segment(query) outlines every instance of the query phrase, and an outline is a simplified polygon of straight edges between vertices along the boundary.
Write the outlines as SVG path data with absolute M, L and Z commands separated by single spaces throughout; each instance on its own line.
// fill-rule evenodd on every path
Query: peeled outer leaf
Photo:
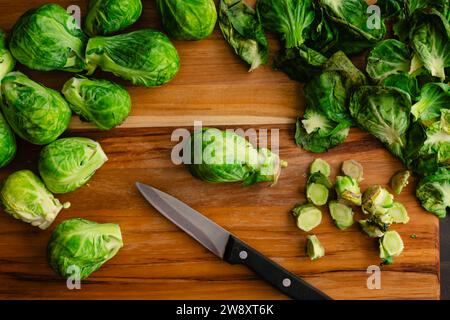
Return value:
M 216 183 L 233 182 L 242 182 L 247 186 L 259 182 L 267 181 L 276 183 L 282 167 L 283 163 L 276 154 L 265 148 L 257 149 L 252 146 L 245 138 L 238 135 L 233 132 L 210 128 L 206 128 L 201 131 L 196 131 L 192 134 L 190 143 L 191 149 L 191 162 L 189 168 L 192 175 L 204 181 Z
M 399 73 L 397 74 L 392 74 L 383 79 L 379 84 L 385 87 L 392 87 L 400 90 L 404 92 L 410 96 L 412 100 L 417 100 L 420 92 L 418 82 L 416 77 L 406 73 Z
M 367 84 L 367 79 L 363 72 L 358 69 L 346 55 L 343 51 L 338 51 L 331 56 L 324 65 L 324 71 L 335 71 L 339 72 L 342 76 L 344 81 L 344 85 L 347 90 L 352 90 L 354 87 L 358 87 Z
M 404 159 L 404 153 L 406 146 L 406 133 L 410 122 L 409 118 L 411 103 L 410 97 L 403 92 L 394 88 L 388 88 L 377 86 L 362 86 L 353 93 L 350 100 L 349 108 L 351 114 L 359 126 L 369 132 L 382 142 L 393 154 L 401 159 Z
M 22 138 L 34 144 L 43 145 L 53 142 L 68 128 L 71 117 L 71 111 L 67 103 L 60 93 L 36 83 L 20 72 L 11 72 L 3 80 L 1 86 L 1 101 L 0 105 L 3 111 L 4 115 L 14 132 Z
M 219 24 L 223 35 L 226 40 L 234 50 L 237 55 L 243 60 L 250 65 L 250 71 L 254 70 L 262 64 L 266 64 L 268 60 L 268 43 L 259 17 L 254 10 L 242 0 L 221 0 L 220 4 L 219 19 Z
M 15 172 L 6 178 L 0 190 L 0 201 L 3 205 L 5 212 L 9 214 L 13 217 L 28 223 L 41 229 L 45 229 L 51 224 L 64 206 L 48 191 L 40 179 L 32 172 L 28 170 L 22 170 Z
M 382 16 L 387 19 L 392 18 L 397 18 L 402 15 L 403 5 L 404 0 L 376 0 L 376 5 L 380 7 Z
M 257 9 L 258 13 L 261 17 L 264 27 L 269 30 L 278 34 L 280 34 L 285 48 L 293 48 L 298 47 L 306 41 L 309 31 L 315 15 L 313 5 L 313 0 L 257 0 Z
M 337 31 L 336 31 L 329 18 L 325 14 L 322 8 L 317 1 L 313 1 L 313 5 L 315 13 L 315 16 L 312 24 L 310 28 L 309 38 L 305 42 L 306 46 L 320 52 L 325 53 L 329 52 L 335 46 L 338 39 Z
M 105 35 L 109 35 L 125 29 L 135 23 L 141 15 L 142 11 L 142 4 L 141 0 L 90 0 L 89 4 L 88 13 L 86 17 L 85 28 L 86 33 L 90 36 Z
M 284 49 L 278 53 L 274 60 L 274 67 L 286 73 L 291 79 L 303 82 L 308 81 L 312 76 L 320 74 L 323 69 L 324 64 L 327 62 L 327 58 L 320 53 L 312 49 L 305 46 L 300 46 L 302 47 L 288 49 Z
M 32 69 L 43 71 L 59 70 L 77 72 L 83 71 L 86 66 L 84 60 L 85 48 L 87 39 L 84 33 L 78 26 L 74 18 L 68 14 L 66 10 L 57 4 L 46 4 L 36 9 L 32 9 L 26 12 L 18 21 L 13 28 L 10 41 L 10 50 L 14 57 L 21 63 Z
M 382 20 L 380 24 L 380 28 L 376 28 L 370 29 L 368 25 L 368 20 L 369 16 L 367 3 L 363 0 L 338 0 L 340 1 L 332 0 L 319 0 L 320 5 L 322 6 L 329 17 L 335 22 L 343 27 L 350 32 L 371 41 L 380 41 L 384 36 L 386 32 L 386 28 Z
M 441 218 L 445 217 L 450 207 L 450 170 L 447 168 L 441 168 L 433 174 L 423 178 L 419 183 L 416 189 L 416 195 L 425 209 Z
M 448 0 L 406 0 L 404 1 L 405 5 L 405 9 L 408 15 L 411 16 L 415 11 L 428 8 L 434 8 L 442 14 L 445 15 L 448 13 L 450 6 Z
M 47 251 L 49 264 L 57 273 L 63 277 L 68 278 L 75 275 L 79 275 L 81 280 L 86 279 L 92 273 L 97 270 L 106 262 L 115 256 L 119 250 L 123 247 L 123 242 L 120 227 L 116 224 L 102 224 L 78 218 L 63 221 L 53 232 L 48 245 Z
M 412 106 L 411 111 L 414 117 L 415 121 L 419 121 L 426 126 L 432 124 L 436 121 L 440 119 L 441 115 L 441 110 L 445 109 L 450 110 L 450 85 L 443 83 L 428 83 L 422 87 L 419 101 Z
M 104 71 L 111 72 L 124 79 L 130 80 L 133 84 L 150 87 L 160 86 L 172 80 L 179 70 L 180 66 L 180 60 L 176 49 L 170 41 L 169 38 L 160 32 L 150 29 L 145 29 L 133 32 L 110 37 L 99 37 L 91 38 L 88 43 L 86 53 L 86 60 L 88 67 L 88 74 L 92 74 L 98 66 Z
M 17 149 L 15 137 L 12 131 L 3 116 L 0 111 L 0 169 L 6 166 L 12 161 L 16 154 Z
M 69 102 L 71 109 L 83 119 L 93 123 L 100 129 L 107 130 L 111 129 L 123 123 L 128 116 L 131 110 L 131 99 L 127 90 L 122 86 L 107 80 L 100 80 L 90 79 L 79 76 L 71 79 L 65 83 L 62 92 L 68 102 Z
M 15 61 L 7 47 L 6 40 L 6 34 L 2 31 L 4 30 L 0 29 L 0 84 L 5 75 L 13 70 L 15 65 Z
M 369 54 L 366 69 L 367 72 L 372 79 L 379 81 L 393 74 L 403 73 L 407 73 L 410 71 L 411 59 L 411 54 L 406 44 L 394 39 L 389 39 L 380 42 L 373 48 Z
M 429 10 L 416 11 L 412 18 L 413 24 L 410 33 L 411 45 L 427 70 L 431 73 L 431 75 L 438 78 L 442 81 L 446 78 L 445 72 L 445 68 L 450 67 L 450 23 L 437 11 L 433 9 Z
M 370 40 L 360 35 L 356 34 L 353 30 L 349 29 L 344 26 L 335 26 L 338 36 L 338 40 L 336 43 L 334 48 L 332 48 L 332 51 L 340 50 L 341 51 L 348 55 L 354 55 L 362 53 L 367 50 L 372 48 L 380 41 L 373 39 Z
M 39 165 L 39 172 L 46 186 L 51 192 L 60 194 L 73 191 L 87 183 L 98 169 L 107 161 L 107 157 L 103 151 L 99 143 L 87 138 L 64 138 L 56 141 L 44 147 L 40 154 Z
M 182 40 L 200 40 L 206 38 L 213 32 L 217 19 L 217 12 L 214 0 L 157 0 L 156 2 L 162 21 L 165 30 L 169 35 L 170 37 Z
M 316 153 L 321 153 L 344 142 L 348 135 L 349 131 L 349 126 L 347 123 L 341 124 L 336 123 L 326 118 L 326 116 L 315 110 L 307 107 L 303 119 L 299 118 L 296 124 L 296 130 L 295 139 L 297 144 L 302 146 L 306 150 Z

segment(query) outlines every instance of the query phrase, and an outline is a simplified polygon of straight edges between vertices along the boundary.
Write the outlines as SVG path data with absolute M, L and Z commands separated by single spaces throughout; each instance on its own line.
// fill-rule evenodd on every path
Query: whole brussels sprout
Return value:
M 92 273 L 97 270 L 106 262 L 116 255 L 123 245 L 121 231 L 119 225 L 115 224 L 102 224 L 78 218 L 67 220 L 58 225 L 53 232 L 47 248 L 48 260 L 51 266 L 57 273 L 66 278 L 75 275 L 79 276 L 81 280 L 86 278 Z
M 157 0 L 156 3 L 161 16 L 163 25 L 165 30 L 171 37 L 182 40 L 200 40 L 206 38 L 213 32 L 217 19 L 217 13 L 214 1 L 212 0 Z
M 2 79 L 3 79 L 5 75 L 13 70 L 15 65 L 15 61 L 10 52 L 7 48 L 6 43 L 6 34 L 0 28 L 0 84 Z
M 54 220 L 62 209 L 70 207 L 69 203 L 62 205 L 59 200 L 54 197 L 46 188 L 40 179 L 32 172 L 28 170 L 22 170 L 13 173 L 4 181 L 0 190 L 0 201 L 8 214 L 16 218 L 28 223 L 41 229 L 46 229 Z
M 11 72 L 3 80 L 1 86 L 0 104 L 6 119 L 16 134 L 22 138 L 36 145 L 44 145 L 54 141 L 68 128 L 71 117 L 71 111 L 67 103 L 60 93 L 36 83 L 20 72 Z
M 17 148 L 14 134 L 13 133 L 0 111 L 0 168 L 4 167 L 10 163 L 14 157 L 16 153 Z
M 88 13 L 86 17 L 85 28 L 86 33 L 90 36 L 103 35 L 108 35 L 125 29 L 135 23 L 141 15 L 142 11 L 142 4 L 141 0 L 91 0 L 89 3 Z
M 14 57 L 21 63 L 32 69 L 44 71 L 59 70 L 79 72 L 85 69 L 84 55 L 87 38 L 83 32 L 78 26 L 75 19 L 63 8 L 56 4 L 47 4 L 35 9 L 30 10 L 23 15 L 15 25 L 11 34 L 10 49 Z
M 169 38 L 160 32 L 150 29 L 145 29 L 125 34 L 109 37 L 99 37 L 91 38 L 88 43 L 86 53 L 86 61 L 88 65 L 88 74 L 92 74 L 98 66 L 104 71 L 111 72 L 124 79 L 129 80 L 134 84 L 150 87 L 159 86 L 169 82 L 177 73 L 180 67 L 179 57 L 176 49 L 170 41 Z
M 107 157 L 103 151 L 99 143 L 87 138 L 65 138 L 56 141 L 44 147 L 41 153 L 39 163 L 39 172 L 45 184 L 50 191 L 54 193 L 65 193 L 73 191 L 87 183 L 97 170 L 107 161 Z
M 110 81 L 89 79 L 79 76 L 71 79 L 65 83 L 62 92 L 66 99 L 69 103 L 72 110 L 82 118 L 95 124 L 99 129 L 108 130 L 113 128 L 123 123 L 128 116 L 131 110 L 131 99 L 126 89 L 122 86 Z

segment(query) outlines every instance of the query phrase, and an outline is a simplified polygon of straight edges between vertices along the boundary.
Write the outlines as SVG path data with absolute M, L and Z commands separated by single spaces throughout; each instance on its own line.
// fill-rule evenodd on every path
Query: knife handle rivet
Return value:
M 291 285 L 291 280 L 287 278 L 283 279 L 282 283 L 284 287 L 290 287 Z
M 248 253 L 247 252 L 243 250 L 244 251 L 240 251 L 239 254 L 240 259 L 244 260 L 248 257 Z

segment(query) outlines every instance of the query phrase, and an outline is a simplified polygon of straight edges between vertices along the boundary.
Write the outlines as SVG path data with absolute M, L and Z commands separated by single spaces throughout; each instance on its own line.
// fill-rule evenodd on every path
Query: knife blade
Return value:
M 183 202 L 168 194 L 162 191 L 147 185 L 137 182 L 136 186 L 145 199 L 158 211 L 165 217 L 176 225 L 221 259 L 231 264 L 239 264 L 247 266 L 262 278 L 279 290 L 291 298 L 298 300 L 327 300 L 331 298 L 327 295 L 274 262 L 229 232 Z

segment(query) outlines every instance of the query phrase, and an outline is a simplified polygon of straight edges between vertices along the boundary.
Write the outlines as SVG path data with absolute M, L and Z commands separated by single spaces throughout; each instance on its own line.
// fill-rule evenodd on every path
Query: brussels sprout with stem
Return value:
M 312 260 L 316 260 L 324 256 L 325 254 L 325 250 L 321 243 L 316 235 L 308 235 L 307 238 L 306 250 L 305 250 L 307 254 L 310 258 Z
M 444 218 L 446 215 L 450 207 L 450 171 L 448 168 L 442 167 L 433 174 L 422 179 L 419 183 L 416 189 L 416 196 L 420 201 L 422 206 L 428 211 L 436 215 L 440 218 Z
M 150 29 L 145 29 L 137 31 L 110 37 L 96 37 L 89 40 L 86 51 L 86 59 L 88 75 L 91 75 L 98 66 L 104 71 L 111 72 L 117 76 L 130 81 L 135 85 L 151 87 L 160 86 L 172 80 L 179 70 L 180 66 L 179 56 L 176 49 L 170 41 L 169 38 L 160 32 Z
M 6 119 L 15 133 L 22 138 L 36 145 L 44 145 L 54 141 L 68 128 L 71 117 L 71 111 L 67 103 L 60 93 L 36 83 L 20 72 L 11 72 L 3 80 L 1 84 L 1 101 L 0 105 Z
M 47 188 L 54 193 L 65 193 L 73 191 L 87 183 L 97 170 L 107 161 L 107 157 L 103 151 L 99 143 L 87 138 L 65 138 L 56 141 L 44 147 L 41 153 L 39 161 L 39 172 Z
M 157 0 L 156 2 L 162 21 L 165 30 L 169 35 L 171 37 L 182 40 L 200 40 L 206 38 L 213 32 L 217 19 L 217 13 L 214 1 L 212 0 Z
M 248 5 L 244 0 L 220 0 L 219 23 L 223 36 L 240 58 L 250 65 L 250 72 L 257 68 L 262 64 L 266 64 L 268 60 L 268 43 L 259 17 L 253 8 Z
M 16 154 L 17 148 L 15 137 L 11 129 L 4 118 L 0 111 L 0 169 L 6 166 L 12 161 Z
M 322 173 L 325 177 L 329 177 L 331 173 L 331 169 L 329 164 L 324 160 L 320 158 L 317 158 L 311 163 L 310 168 L 310 173 L 311 175 L 315 173 Z
M 384 264 L 393 264 L 393 257 L 397 257 L 403 252 L 404 246 L 403 242 L 399 234 L 395 231 L 387 231 L 379 241 L 380 258 L 381 258 Z
M 32 172 L 28 170 L 21 170 L 13 173 L 6 178 L 0 190 L 0 201 L 5 209 L 5 212 L 9 214 L 13 217 L 28 223 L 41 229 L 45 229 L 49 227 L 61 210 L 70 206 L 69 203 L 62 205 L 46 188 L 40 179 Z
M 59 70 L 75 72 L 79 72 L 84 70 L 86 66 L 84 61 L 85 49 L 87 38 L 73 17 L 63 8 L 56 4 L 47 4 L 35 9 L 30 10 L 24 14 L 14 26 L 11 34 L 10 45 L 11 54 L 21 63 L 32 69 L 43 71 Z
M 324 205 L 328 202 L 329 190 L 333 186 L 326 176 L 319 172 L 315 173 L 311 174 L 307 181 L 306 194 L 308 200 L 315 205 L 320 206 Z
M 119 225 L 108 223 L 102 224 L 78 218 L 67 220 L 58 225 L 52 234 L 47 249 L 48 261 L 52 268 L 61 276 L 67 278 L 73 275 L 73 266 L 79 269 L 80 280 L 85 279 L 95 271 L 99 269 L 103 264 L 115 256 L 119 250 L 123 247 L 123 242 L 121 232 Z
M 342 163 L 341 170 L 343 174 L 352 178 L 356 180 L 357 182 L 361 182 L 363 179 L 363 169 L 362 165 L 358 162 L 354 160 L 347 160 Z
M 88 13 L 86 17 L 85 28 L 87 34 L 92 37 L 99 35 L 109 35 L 125 29 L 135 23 L 141 15 L 142 11 L 142 4 L 141 0 L 90 0 L 89 4 Z
M 123 123 L 128 116 L 131 110 L 131 99 L 129 94 L 124 87 L 108 80 L 101 80 L 89 79 L 79 76 L 71 79 L 65 83 L 62 92 L 68 102 L 69 102 L 71 109 L 83 119 L 93 123 L 101 130 L 109 130 Z
M 320 210 L 312 204 L 305 204 L 295 207 L 292 212 L 292 213 L 296 221 L 298 228 L 306 232 L 310 231 L 317 227 L 321 223 L 322 219 L 322 214 Z
M 409 217 L 406 209 L 403 204 L 399 203 L 401 202 L 394 201 L 393 205 L 390 209 L 389 207 L 387 214 L 391 216 L 393 220 L 393 223 L 405 224 L 409 222 L 410 218 Z
M 0 29 L 0 83 L 6 74 L 7 74 L 13 70 L 15 65 L 15 61 L 11 54 L 6 45 L 6 34 L 2 31 L 4 30 Z
M 390 183 L 391 189 L 398 195 L 401 193 L 404 188 L 408 185 L 410 176 L 411 176 L 411 173 L 409 170 L 407 170 L 398 172 L 391 178 Z
M 352 208 L 338 201 L 330 201 L 329 206 L 329 211 L 332 218 L 334 222 L 339 229 L 344 230 L 352 226 L 354 222 L 353 216 L 354 214 Z
M 359 224 L 361 228 L 369 237 L 374 238 L 381 238 L 384 234 L 384 233 L 377 224 L 372 221 L 370 219 L 368 220 L 361 220 L 360 219 Z
M 361 205 L 361 201 L 362 195 L 357 181 L 351 177 L 347 176 L 336 176 L 336 191 L 338 198 L 350 204 L 357 205 Z

